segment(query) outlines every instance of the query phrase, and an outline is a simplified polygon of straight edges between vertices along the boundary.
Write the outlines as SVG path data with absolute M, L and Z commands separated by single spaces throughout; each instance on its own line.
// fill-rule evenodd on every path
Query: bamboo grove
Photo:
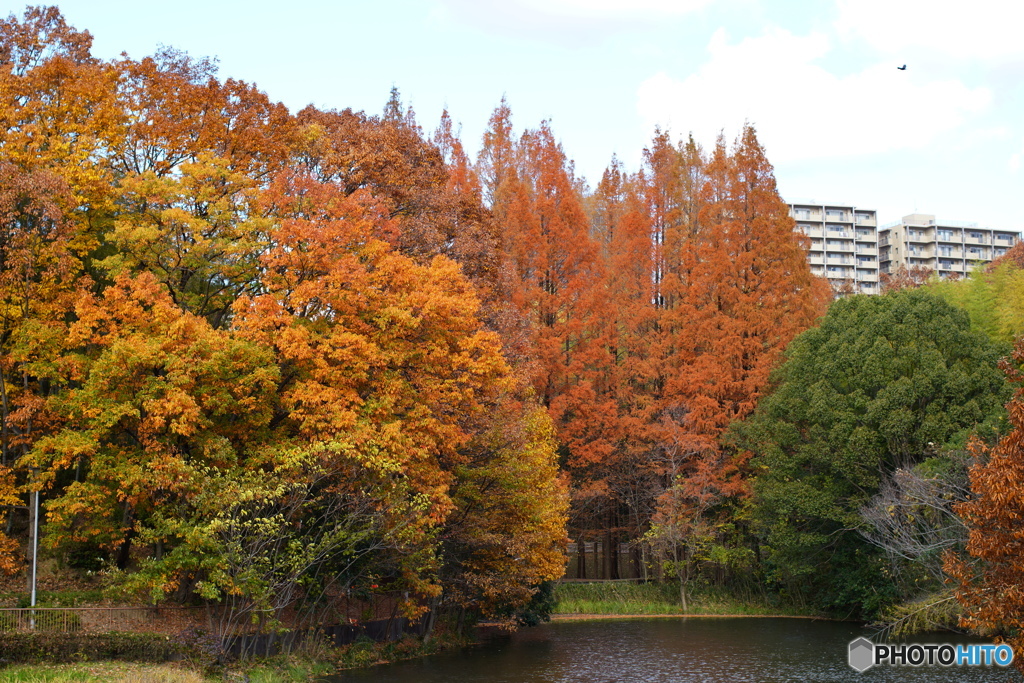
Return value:
M 103 563 L 122 589 L 150 600 L 200 600 L 231 605 L 232 619 L 314 610 L 334 596 L 373 589 L 401 596 L 408 616 L 458 611 L 492 619 L 520 619 L 541 585 L 564 574 L 567 543 L 601 540 L 609 550 L 603 575 L 615 579 L 619 544 L 628 543 L 640 566 L 678 578 L 684 606 L 688 578 L 700 567 L 749 574 L 761 555 L 753 525 L 773 518 L 751 498 L 771 499 L 771 476 L 752 486 L 773 456 L 759 402 L 778 382 L 787 347 L 828 312 L 833 292 L 806 265 L 806 247 L 776 190 L 773 172 L 751 126 L 708 149 L 658 130 L 632 172 L 614 158 L 595 188 L 579 178 L 548 123 L 517 133 L 508 102 L 500 101 L 472 161 L 446 112 L 434 132 L 425 132 L 394 90 L 381 115 L 307 107 L 294 114 L 249 83 L 218 77 L 214 63 L 167 48 L 148 58 L 100 60 L 90 54 L 91 36 L 67 25 L 57 8 L 31 8 L 0 23 L 0 521 L 0 569 L 12 573 L 24 567 L 30 493 L 43 496 L 41 546 L 62 563 Z M 994 388 L 995 351 L 984 350 L 976 386 Z M 977 422 L 1007 398 L 994 389 Z M 865 319 L 867 307 L 834 313 Z

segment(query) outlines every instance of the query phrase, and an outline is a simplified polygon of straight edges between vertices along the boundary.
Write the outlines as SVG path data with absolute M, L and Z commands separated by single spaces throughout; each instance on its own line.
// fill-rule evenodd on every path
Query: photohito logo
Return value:
M 872 666 L 887 663 L 891 666 L 921 666 L 925 665 L 954 666 L 1007 666 L 1012 663 L 1014 655 L 1012 648 L 1005 644 L 994 645 L 988 644 L 956 645 L 944 644 L 891 644 L 885 645 L 875 644 L 863 636 L 849 642 L 848 657 L 849 665 L 858 672 L 864 671 Z

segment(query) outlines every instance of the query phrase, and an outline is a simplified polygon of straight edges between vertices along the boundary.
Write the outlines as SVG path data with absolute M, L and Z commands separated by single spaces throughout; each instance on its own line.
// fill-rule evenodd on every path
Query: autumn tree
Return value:
M 119 176 L 166 176 L 175 172 L 182 163 L 197 163 L 202 155 L 222 159 L 229 171 L 245 176 L 264 187 L 287 163 L 297 127 L 283 104 L 273 102 L 255 86 L 234 79 L 218 80 L 215 60 L 197 59 L 166 46 L 152 56 L 136 61 L 125 56 L 112 64 L 118 76 L 117 102 L 124 118 L 124 134 L 110 152 L 109 164 Z
M 647 417 L 648 461 L 663 478 L 663 492 L 659 494 L 653 539 L 668 539 L 670 549 L 683 542 L 682 556 L 673 562 L 680 577 L 687 576 L 692 534 L 712 524 L 723 502 L 746 494 L 742 453 L 720 447 L 719 438 L 731 423 L 750 415 L 768 384 L 769 376 L 789 341 L 816 321 L 829 299 L 826 285 L 810 273 L 801 240 L 776 189 L 772 168 L 750 125 L 745 127 L 730 152 L 722 138 L 705 160 L 692 139 L 672 150 L 658 137 L 649 153 L 652 213 L 656 227 L 658 293 L 657 377 Z
M 457 611 L 459 624 L 467 622 L 466 615 L 513 623 L 543 584 L 560 578 L 564 570 L 565 531 L 569 500 L 566 483 L 558 470 L 555 437 L 552 422 L 544 409 L 523 401 L 505 401 L 499 406 L 500 416 L 491 429 L 477 434 L 463 449 L 466 461 L 456 468 L 452 494 L 455 507 L 440 535 L 444 562 L 441 572 L 446 601 Z
M 12 14 L 0 23 L 0 138 L 5 160 L 26 172 L 42 171 L 51 173 L 65 181 L 78 206 L 88 207 L 109 197 L 112 177 L 104 160 L 111 147 L 118 142 L 123 116 L 115 96 L 116 71 L 91 55 L 92 35 L 69 26 L 57 7 L 28 7 L 20 20 Z
M 155 277 L 148 273 L 133 277 L 123 275 L 99 297 L 83 297 L 76 307 L 77 320 L 68 332 L 67 387 L 46 400 L 59 428 L 36 442 L 20 464 L 40 470 L 40 482 L 47 494 L 48 542 L 66 552 L 83 545 L 98 547 L 121 568 L 128 566 L 133 540 L 178 502 L 198 493 L 197 473 L 205 467 L 233 467 L 257 457 L 261 442 L 268 438 L 270 400 L 277 372 L 267 351 L 213 329 L 206 320 L 179 309 Z M 174 544 L 178 539 L 153 537 L 153 545 Z
M 281 221 L 274 232 L 273 247 L 263 256 L 262 294 L 240 298 L 234 306 L 238 335 L 272 350 L 278 364 L 288 369 L 277 388 L 280 415 L 296 438 L 313 442 L 343 442 L 368 458 L 378 460 L 408 480 L 408 494 L 424 500 L 422 519 L 406 536 L 404 555 L 394 557 L 403 584 L 426 595 L 437 595 L 434 533 L 453 510 L 450 492 L 455 469 L 466 457 L 460 450 L 484 418 L 485 408 L 502 390 L 508 372 L 495 336 L 483 329 L 475 315 L 478 304 L 470 283 L 460 275 L 455 263 L 440 256 L 422 266 L 376 237 L 379 223 L 389 221 L 388 212 L 361 193 L 346 195 L 338 187 L 303 174 L 282 175 L 265 198 Z
M 929 279 L 933 277 L 933 273 L 930 269 L 919 266 L 906 267 L 901 265 L 892 273 L 881 273 L 880 278 L 881 292 L 899 291 L 919 287 L 925 284 Z
M 1006 406 L 1011 430 L 992 448 L 977 440 L 972 441 L 970 449 L 976 460 L 970 469 L 971 498 L 955 507 L 970 531 L 965 553 L 947 553 L 944 570 L 955 580 L 957 598 L 965 610 L 961 626 L 995 632 L 1012 645 L 1016 654 L 1015 665 L 1020 670 L 1019 656 L 1024 649 L 1021 591 L 1024 577 L 1019 549 L 1022 541 L 1020 518 L 1024 507 L 1024 391 L 1021 387 L 1023 377 L 1019 369 L 1024 360 L 1024 341 L 1017 340 L 1011 360 L 1003 359 L 1001 368 L 1015 388 L 1013 396 Z

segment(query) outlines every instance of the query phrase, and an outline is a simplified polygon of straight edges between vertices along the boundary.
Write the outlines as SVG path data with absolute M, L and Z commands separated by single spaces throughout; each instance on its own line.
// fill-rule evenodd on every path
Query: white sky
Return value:
M 1024 171 L 1024 42 L 1019 35 L 1024 6 L 1008 0 L 830 0 L 808 1 L 702 0 L 401 0 L 267 3 L 208 0 L 65 0 L 59 4 L 70 23 L 95 35 L 94 54 L 106 59 L 126 50 L 132 57 L 144 57 L 161 44 L 220 59 L 221 75 L 251 81 L 295 111 L 306 104 L 380 112 L 394 84 L 428 131 L 434 129 L 444 105 L 462 125 L 465 147 L 475 153 L 491 111 L 505 93 L 517 128 L 533 127 L 546 117 L 580 172 L 594 185 L 614 152 L 634 170 L 656 124 L 710 145 L 721 129 L 732 140 L 745 119 L 753 122 L 773 164 L 784 198 L 847 202 L 877 210 L 883 224 L 915 211 L 1006 229 L 1024 229 L 1020 189 Z M 0 0 L 1 14 L 22 13 L 23 5 Z

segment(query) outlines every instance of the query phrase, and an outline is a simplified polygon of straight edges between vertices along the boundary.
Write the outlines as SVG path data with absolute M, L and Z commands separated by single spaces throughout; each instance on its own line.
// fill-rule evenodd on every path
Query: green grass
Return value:
M 99 603 L 104 600 L 104 594 L 102 589 L 90 589 L 86 590 L 37 591 L 37 606 L 44 607 L 74 607 L 82 605 Z M 26 592 L 12 592 L 8 593 L 0 593 L 0 606 L 9 607 L 28 607 L 30 598 L 30 594 Z
M 0 669 L 0 683 L 53 683 L 131 681 L 137 683 L 205 683 L 210 680 L 198 672 L 172 664 L 140 664 L 121 662 L 94 662 L 92 663 L 52 665 L 28 665 L 16 666 Z
M 599 583 L 564 583 L 557 585 L 555 592 L 556 606 L 553 614 L 606 614 L 629 615 L 684 614 L 679 598 L 678 583 Z M 687 614 L 792 615 L 807 614 L 791 606 L 775 604 L 763 599 L 737 596 L 726 590 L 706 587 L 697 587 L 689 590 Z
M 0 670 L 0 683 L 87 683 L 117 681 L 130 681 L 134 683 L 207 683 L 211 681 L 239 682 L 247 679 L 252 683 L 298 683 L 310 681 L 335 673 L 336 669 L 329 664 L 297 659 L 287 660 L 281 657 L 253 664 L 237 665 L 208 676 L 197 670 L 176 664 L 142 664 L 122 662 L 98 662 L 74 664 L 34 665 L 13 666 Z

